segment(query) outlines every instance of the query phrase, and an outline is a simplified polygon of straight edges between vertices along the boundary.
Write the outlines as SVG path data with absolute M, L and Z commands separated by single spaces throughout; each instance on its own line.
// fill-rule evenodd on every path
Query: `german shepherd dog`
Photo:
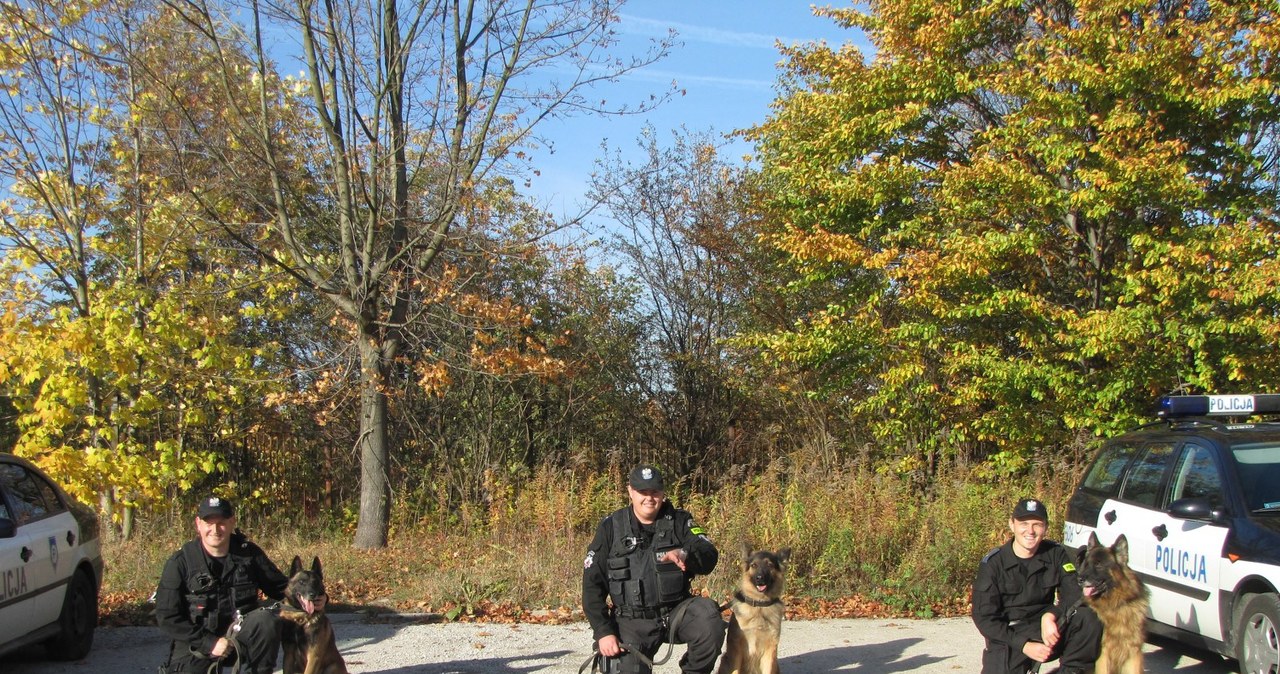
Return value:
M 1128 566 L 1128 542 L 1122 533 L 1111 547 L 1102 545 L 1095 534 L 1091 532 L 1087 545 L 1079 550 L 1077 577 L 1083 588 L 1083 602 L 1094 610 L 1103 625 L 1100 653 L 1095 665 L 1095 674 L 1143 674 L 1144 623 L 1148 605 L 1147 591 L 1140 579 Z
M 791 553 L 790 548 L 783 548 L 775 552 L 760 550 L 753 551 L 749 543 L 743 543 L 740 584 L 730 603 L 732 613 L 728 627 L 725 652 L 717 674 L 778 674 L 777 652 L 785 610 L 781 599 L 784 589 L 784 570 Z
M 285 603 L 281 610 L 282 626 L 283 674 L 348 674 L 345 663 L 338 650 L 332 625 L 322 606 L 317 607 L 316 600 L 326 596 L 320 560 L 315 556 L 309 570 L 303 568 L 300 557 L 295 556 L 290 567 L 290 578 L 285 591 Z

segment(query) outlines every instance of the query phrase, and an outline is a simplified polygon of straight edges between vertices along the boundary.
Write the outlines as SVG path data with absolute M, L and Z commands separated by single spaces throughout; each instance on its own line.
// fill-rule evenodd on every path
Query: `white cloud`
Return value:
M 660 21 L 622 13 L 620 26 L 624 32 L 653 37 L 665 37 L 670 29 L 674 29 L 682 40 L 711 44 L 755 48 L 774 49 L 776 42 L 780 41 L 784 44 L 792 44 L 807 41 L 801 39 L 750 32 L 731 31 L 676 22 Z

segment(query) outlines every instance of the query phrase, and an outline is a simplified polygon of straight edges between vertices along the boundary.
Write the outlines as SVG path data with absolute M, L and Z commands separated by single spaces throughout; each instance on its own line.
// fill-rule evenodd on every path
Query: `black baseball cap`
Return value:
M 649 490 L 664 491 L 664 482 L 661 474 L 656 467 L 646 464 L 642 464 L 633 469 L 629 476 L 629 485 L 638 491 L 645 491 Z
M 1011 517 L 1016 520 L 1029 519 L 1037 519 L 1046 523 L 1048 522 L 1048 515 L 1047 508 L 1043 502 L 1034 498 L 1023 498 L 1017 502 L 1013 510 Z
M 206 519 L 213 516 L 219 516 L 225 518 L 229 518 L 233 517 L 234 513 L 233 507 L 229 500 L 216 496 L 212 496 L 202 499 L 198 507 L 197 516 L 202 519 Z

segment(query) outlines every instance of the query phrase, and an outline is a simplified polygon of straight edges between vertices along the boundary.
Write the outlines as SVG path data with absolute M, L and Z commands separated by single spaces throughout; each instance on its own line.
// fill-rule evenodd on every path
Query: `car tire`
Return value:
M 1278 674 L 1280 667 L 1280 601 L 1274 593 L 1252 595 L 1245 601 L 1243 609 L 1239 612 L 1235 630 L 1236 638 L 1236 653 L 1241 674 Z
M 87 656 L 91 648 L 95 629 L 98 619 L 98 604 L 95 583 L 82 571 L 76 571 L 70 581 L 58 621 L 60 630 L 58 634 L 45 643 L 46 649 L 51 658 L 57 660 L 78 660 Z

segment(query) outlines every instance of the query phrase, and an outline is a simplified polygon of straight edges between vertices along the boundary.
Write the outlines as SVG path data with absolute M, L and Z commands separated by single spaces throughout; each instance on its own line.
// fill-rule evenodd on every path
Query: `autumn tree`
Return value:
M 270 350 L 257 351 L 238 340 L 246 310 L 253 311 L 235 287 L 264 290 L 253 270 L 215 255 L 193 265 L 199 234 L 189 228 L 190 203 L 168 191 L 139 142 L 144 97 L 121 55 L 137 45 L 129 22 L 104 21 L 109 16 L 130 15 L 134 7 L 104 3 L 3 4 L 5 95 L 0 100 L 0 137 L 6 150 L 0 169 L 9 189 L 0 223 L 4 233 L 3 331 L 0 335 L 0 384 L 18 408 L 16 451 L 36 459 L 83 497 L 97 496 L 104 515 L 119 522 L 123 534 L 130 534 L 134 507 L 160 501 L 174 491 L 188 489 L 222 465 L 218 448 L 237 437 L 236 414 L 263 391 L 259 368 L 271 360 Z
M 880 0 L 860 9 L 828 9 L 821 13 L 870 37 L 876 51 L 868 58 L 855 49 L 808 45 L 786 50 L 785 91 L 770 119 L 755 130 L 768 192 L 769 242 L 805 280 L 833 299 L 825 308 L 799 316 L 794 328 L 759 336 L 775 357 L 825 372 L 825 394 L 846 398 L 902 469 L 929 471 L 946 458 L 990 458 L 995 469 L 1015 470 L 1039 447 L 1058 447 L 1121 428 L 1146 415 L 1155 396 L 1175 391 L 1268 390 L 1277 373 L 1277 148 L 1277 5 L 1223 2 L 936 2 L 932 0 Z
M 591 194 L 603 204 L 616 232 L 612 242 L 621 273 L 639 287 L 638 322 L 643 331 L 632 378 L 649 410 L 648 452 L 682 475 L 695 475 L 699 468 L 716 474 L 742 401 L 729 382 L 731 364 L 725 340 L 736 331 L 731 308 L 739 299 L 729 282 L 723 240 L 735 229 L 744 212 L 735 198 L 742 171 L 720 157 L 718 151 L 723 142 L 709 132 L 676 131 L 667 145 L 650 125 L 637 140 L 642 159 L 631 163 L 617 154 L 600 163 Z
M 202 157 L 225 163 L 233 156 L 254 161 L 271 188 L 261 205 L 268 217 L 254 222 L 225 218 L 212 206 L 205 213 L 326 300 L 350 325 L 352 346 L 360 358 L 360 514 L 354 543 L 358 547 L 382 547 L 386 542 L 394 448 L 390 445 L 388 397 L 395 365 L 405 353 L 407 334 L 421 297 L 433 293 L 443 253 L 460 243 L 452 231 L 480 196 L 477 189 L 490 178 L 521 167 L 521 145 L 534 140 L 536 125 L 548 118 L 583 112 L 616 112 L 623 109 L 594 96 L 592 88 L 649 63 L 666 51 L 663 42 L 633 60 L 612 54 L 618 3 L 611 0 L 550 0 L 406 3 L 395 0 L 365 0 L 339 5 L 311 2 L 253 3 L 246 7 L 203 0 L 170 0 L 169 5 L 223 60 L 211 73 L 229 99 L 217 103 L 227 114 L 193 134 L 233 153 L 207 152 Z M 239 98 L 239 82 L 254 81 L 259 91 L 251 110 Z M 302 79 L 288 82 L 276 75 L 276 61 L 287 62 L 283 73 L 301 63 Z M 286 121 L 303 119 L 312 131 L 302 135 L 282 133 Z M 299 47 L 296 53 L 273 49 L 272 39 L 285 36 Z M 235 190 L 243 177 L 221 170 L 221 179 Z M 193 196 L 213 187 L 193 176 Z M 290 105 L 289 90 L 299 92 L 306 106 Z M 175 100 L 185 110 L 208 102 Z M 258 195 L 257 184 L 245 186 L 245 196 Z

